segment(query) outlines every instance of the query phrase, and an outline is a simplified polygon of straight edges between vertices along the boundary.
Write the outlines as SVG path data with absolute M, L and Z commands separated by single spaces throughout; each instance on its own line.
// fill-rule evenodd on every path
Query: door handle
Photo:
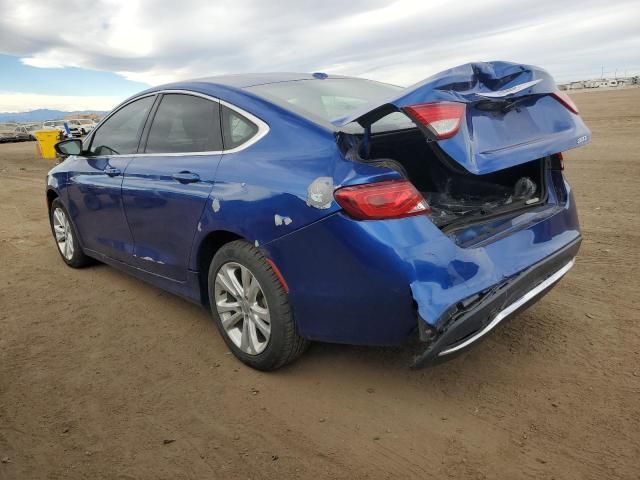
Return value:
M 181 183 L 190 183 L 199 182 L 200 178 L 198 174 L 186 171 L 181 171 L 183 172 L 176 173 L 172 175 L 172 178 L 180 182 Z
M 120 175 L 122 173 L 120 169 L 113 167 L 106 167 L 104 171 L 108 176 L 113 177 Z

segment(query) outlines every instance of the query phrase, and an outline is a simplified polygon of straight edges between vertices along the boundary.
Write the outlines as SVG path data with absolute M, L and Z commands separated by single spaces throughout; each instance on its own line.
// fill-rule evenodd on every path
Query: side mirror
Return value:
M 64 156 L 73 155 L 77 155 L 81 154 L 82 150 L 82 141 L 77 139 L 67 139 L 69 140 L 64 140 L 55 144 L 54 148 L 57 153 Z

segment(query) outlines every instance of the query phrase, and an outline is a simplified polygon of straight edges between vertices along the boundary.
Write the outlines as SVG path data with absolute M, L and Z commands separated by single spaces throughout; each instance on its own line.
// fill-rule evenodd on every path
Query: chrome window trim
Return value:
M 156 96 L 159 92 L 149 92 L 151 93 L 144 94 L 128 100 L 122 103 L 117 106 L 94 127 L 89 135 L 85 137 L 85 141 L 88 140 L 87 150 L 90 148 L 96 134 L 102 126 L 105 123 L 115 114 L 122 109 L 128 105 L 134 102 L 150 96 Z M 94 155 L 102 158 L 106 157 L 111 158 L 116 157 L 130 156 L 133 154 L 120 154 L 116 155 Z M 84 148 L 84 140 L 83 142 L 83 150 Z
M 205 94 L 185 89 L 165 89 L 141 95 L 121 104 L 92 129 L 91 144 L 95 135 L 103 123 L 107 121 L 114 114 L 126 106 L 140 99 L 161 94 L 185 94 L 203 98 L 225 106 L 245 117 L 252 122 L 259 128 L 256 134 L 240 145 L 232 149 L 225 149 L 216 151 L 183 152 L 161 153 L 142 153 L 110 155 L 97 155 L 95 156 L 110 158 L 125 157 L 169 157 L 192 156 L 220 155 L 236 153 L 250 147 L 256 143 L 269 133 L 270 129 L 268 124 L 254 115 L 230 103 L 215 97 Z
M 437 356 L 443 356 L 461 350 L 485 335 L 495 327 L 503 320 L 523 305 L 541 293 L 549 287 L 561 279 L 573 266 L 575 262 L 574 258 L 541 283 L 529 291 L 519 299 L 514 302 L 498 313 L 487 326 L 460 344 L 440 352 Z
M 255 135 L 250 138 L 242 144 L 232 149 L 227 149 L 223 150 L 223 154 L 239 152 L 247 148 L 256 143 L 269 133 L 270 128 L 268 124 L 252 114 L 232 104 L 218 98 L 219 103 L 224 106 L 225 106 L 251 121 L 259 128 Z

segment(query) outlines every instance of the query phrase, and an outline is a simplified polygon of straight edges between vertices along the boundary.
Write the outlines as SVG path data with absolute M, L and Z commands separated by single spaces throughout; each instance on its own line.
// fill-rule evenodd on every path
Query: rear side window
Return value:
M 258 133 L 259 128 L 251 121 L 237 112 L 221 104 L 222 114 L 222 127 L 224 143 L 224 149 L 229 150 L 238 147 L 247 142 Z
M 219 103 L 197 96 L 181 94 L 165 94 L 154 117 L 149 133 L 145 153 L 177 153 L 222 151 Z
M 97 155 L 106 155 L 129 154 L 136 153 L 141 132 L 146 118 L 155 98 L 154 96 L 148 96 L 135 101 L 123 107 L 106 120 L 96 132 L 91 143 L 90 151 Z

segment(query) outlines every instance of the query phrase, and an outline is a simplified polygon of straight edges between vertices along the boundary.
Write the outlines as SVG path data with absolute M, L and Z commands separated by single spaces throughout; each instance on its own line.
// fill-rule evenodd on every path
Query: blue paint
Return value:
M 370 105 L 343 121 L 319 123 L 270 102 L 243 88 L 255 84 L 299 79 L 323 81 L 307 74 L 257 74 L 191 81 L 153 88 L 144 93 L 168 89 L 190 90 L 217 97 L 251 113 L 269 125 L 270 133 L 247 149 L 228 154 L 161 156 L 70 157 L 50 172 L 47 189 L 58 194 L 70 212 L 86 253 L 193 301 L 201 301 L 200 280 L 208 273 L 200 268 L 200 247 L 212 236 L 231 233 L 257 245 L 279 267 L 290 288 L 290 300 L 299 331 L 304 337 L 325 341 L 366 344 L 398 344 L 415 331 L 418 320 L 436 327 L 451 306 L 540 262 L 580 236 L 573 195 L 561 172 L 547 170 L 548 202 L 517 215 L 469 226 L 447 234 L 436 227 L 427 216 L 381 221 L 356 221 L 344 215 L 334 200 L 325 208 L 315 208 L 306 202 L 310 183 L 323 176 L 333 180 L 334 187 L 398 178 L 398 173 L 347 160 L 335 141 L 343 125 L 376 108 Z M 581 120 L 545 93 L 555 87 L 540 69 L 497 62 L 458 67 L 405 90 L 389 102 L 397 108 L 413 103 L 442 100 L 463 101 L 468 104 L 468 117 L 463 129 L 454 138 L 440 142 L 441 147 L 465 168 L 476 173 L 492 171 L 570 148 L 575 135 L 589 135 Z M 514 77 L 499 87 L 503 89 L 528 80 L 543 78 L 532 90 L 538 97 L 527 100 L 521 111 L 491 116 L 477 109 L 475 93 L 496 87 L 495 78 L 508 72 Z M 172 175 L 183 170 L 199 175 L 200 182 L 182 183 Z M 109 175 L 116 168 L 121 175 Z M 291 222 L 273 220 L 288 217 Z
M 135 157 L 127 167 L 122 184 L 122 201 L 127 220 L 134 240 L 135 266 L 155 274 L 181 282 L 186 281 L 188 263 L 190 258 L 193 238 L 213 188 L 216 169 L 221 156 L 217 155 L 177 157 L 167 156 Z M 200 181 L 193 183 L 182 183 L 173 178 L 172 174 L 186 169 L 187 164 L 189 171 L 198 174 Z
M 428 102 L 447 101 L 465 103 L 467 108 L 466 117 L 458 134 L 451 138 L 438 142 L 441 148 L 470 172 L 484 174 L 580 146 L 589 142 L 592 135 L 579 116 L 564 108 L 559 108 L 559 101 L 548 94 L 559 91 L 552 77 L 544 70 L 537 67 L 506 62 L 467 63 L 439 73 L 403 90 L 377 103 L 361 107 L 346 117 L 334 120 L 334 125 L 341 127 L 358 120 L 377 111 L 388 113 L 390 108 L 400 110 L 404 107 Z M 508 99 L 520 99 L 516 107 L 505 112 L 495 111 L 483 111 L 479 106 L 488 99 L 481 94 L 499 90 L 506 90 L 531 81 L 539 82 L 525 90 L 504 97 Z M 583 136 L 587 139 L 578 143 Z
M 71 157 L 51 171 L 63 181 L 63 176 L 60 172 L 67 172 L 66 182 L 61 184 L 63 198 L 84 248 L 98 252 L 120 261 L 128 261 L 134 251 L 134 243 L 128 223 L 125 219 L 121 192 L 122 182 L 122 175 L 112 176 L 107 172 L 115 168 L 123 173 L 131 160 L 132 156 L 114 157 L 97 156 L 89 158 Z

